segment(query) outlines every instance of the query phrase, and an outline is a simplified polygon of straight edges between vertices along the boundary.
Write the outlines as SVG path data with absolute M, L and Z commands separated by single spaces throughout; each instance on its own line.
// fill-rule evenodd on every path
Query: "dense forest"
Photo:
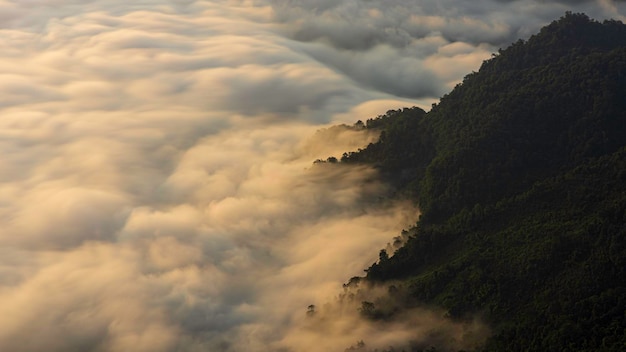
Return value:
M 597 22 L 582 14 L 567 13 L 527 40 L 521 40 L 493 55 L 427 112 L 417 107 L 392 110 L 357 126 L 382 130 L 379 141 L 357 151 L 344 154 L 339 163 L 372 163 L 394 187 L 396 197 L 407 197 L 418 203 L 422 214 L 408 241 L 393 253 L 380 252 L 380 260 L 367 269 L 366 282 L 400 284 L 415 301 L 444 308 L 452 320 L 479 314 L 492 328 L 492 334 L 480 351 L 626 351 L 626 25 L 616 21 Z M 394 312 L 370 315 L 372 319 L 383 319 Z M 371 302 L 370 311 L 375 313 L 377 302 Z

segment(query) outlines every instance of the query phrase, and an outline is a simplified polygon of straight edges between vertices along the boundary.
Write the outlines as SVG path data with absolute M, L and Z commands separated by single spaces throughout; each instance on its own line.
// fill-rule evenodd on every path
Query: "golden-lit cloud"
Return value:
M 447 321 L 439 311 L 423 308 L 384 326 L 360 318 L 357 302 L 334 307 L 344 315 L 328 315 L 327 322 L 307 319 L 306 306 L 334 304 L 342 284 L 377 260 L 378 251 L 419 217 L 412 204 L 385 201 L 388 190 L 372 168 L 312 163 L 366 146 L 379 135 L 344 126 L 328 128 L 330 124 L 365 120 L 401 106 L 417 105 L 426 108 L 497 48 L 533 32 L 569 9 L 583 10 L 598 18 L 620 15 L 623 3 L 583 1 L 545 3 L 531 0 L 474 2 L 432 1 L 229 0 L 203 1 L 40 0 L 0 1 L 0 303 L 0 351 L 52 351 L 313 351 L 321 340 L 340 352 L 369 335 L 368 346 L 378 348 L 422 339 L 427 325 L 466 346 L 460 337 L 468 331 L 484 332 L 482 324 L 462 326 Z

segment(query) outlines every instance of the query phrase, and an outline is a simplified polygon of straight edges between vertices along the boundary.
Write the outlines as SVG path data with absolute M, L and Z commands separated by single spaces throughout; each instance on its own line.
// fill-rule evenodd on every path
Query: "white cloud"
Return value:
M 307 304 L 331 301 L 343 283 L 376 260 L 378 250 L 417 218 L 417 210 L 407 204 L 379 204 L 386 190 L 372 169 L 313 165 L 312 161 L 365 146 L 378 136 L 345 128 L 322 130 L 327 123 L 366 120 L 393 108 L 418 104 L 425 108 L 499 46 L 529 34 L 569 9 L 583 9 L 598 17 L 623 11 L 623 3 L 580 2 L 576 5 L 528 1 L 492 2 L 322 1 L 191 1 L 52 0 L 0 1 L 0 317 L 0 350 L 7 351 L 266 351 L 275 348 L 306 349 L 324 330 L 308 329 L 305 335 L 297 334 Z M 345 340 L 329 340 L 341 351 L 360 338 L 346 335 Z M 394 329 L 412 337 L 420 335 L 400 321 Z M 373 334 L 374 325 L 356 324 L 355 334 Z M 376 334 L 379 343 L 402 340 L 405 336 Z M 355 322 L 357 316 L 336 323 Z

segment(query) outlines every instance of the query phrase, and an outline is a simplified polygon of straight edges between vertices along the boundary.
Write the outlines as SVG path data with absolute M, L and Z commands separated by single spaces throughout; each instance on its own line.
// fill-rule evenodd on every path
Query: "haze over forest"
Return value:
M 417 220 L 420 211 L 408 203 L 383 201 L 388 189 L 373 169 L 363 166 L 312 165 L 314 160 L 360 148 L 377 139 L 376 133 L 339 127 L 315 132 L 334 124 L 355 123 L 404 106 L 429 107 L 499 49 L 531 34 L 568 11 L 586 12 L 591 18 L 624 20 L 626 3 L 606 1 L 421 1 L 396 0 L 346 1 L 232 1 L 0 0 L 0 351 L 341 351 L 366 337 L 376 347 L 419 337 L 425 326 L 438 326 L 452 337 L 466 332 L 466 327 L 442 319 L 438 311 L 427 309 L 385 330 L 348 312 L 313 323 L 307 319 L 307 306 L 335 306 L 343 284 L 378 259 L 379 251 Z M 486 335 L 489 329 L 477 321 L 471 331 Z

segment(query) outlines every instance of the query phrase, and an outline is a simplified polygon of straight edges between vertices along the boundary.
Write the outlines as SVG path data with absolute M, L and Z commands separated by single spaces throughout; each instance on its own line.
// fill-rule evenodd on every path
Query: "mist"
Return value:
M 625 3 L 605 1 L 428 1 L 224 0 L 218 1 L 0 0 L 0 327 L 0 351 L 310 351 L 335 349 L 340 352 L 364 339 L 368 349 L 426 343 L 434 331 L 444 336 L 448 348 L 466 348 L 477 341 L 462 336 L 486 336 L 488 329 L 478 320 L 463 323 L 447 321 L 444 312 L 411 303 L 409 314 L 383 324 L 370 321 L 358 311 L 363 301 L 376 301 L 379 288 L 361 288 L 362 299 L 342 302 L 343 284 L 377 260 L 379 251 L 417 221 L 419 210 L 409 203 L 388 200 L 389 190 L 371 167 L 312 163 L 374 142 L 378 135 L 336 124 L 352 124 L 404 106 L 428 107 L 498 49 L 519 38 L 524 38 L 567 11 L 584 11 L 595 19 L 623 18 Z M 309 305 L 318 307 L 315 318 L 306 314 Z

